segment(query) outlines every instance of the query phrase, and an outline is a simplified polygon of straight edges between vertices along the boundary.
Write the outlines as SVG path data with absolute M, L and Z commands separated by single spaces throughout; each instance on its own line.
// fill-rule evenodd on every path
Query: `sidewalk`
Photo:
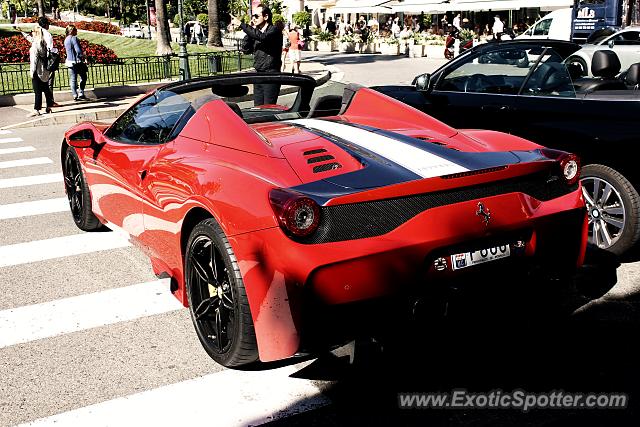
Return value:
M 33 110 L 33 103 L 21 102 L 17 105 L 0 107 L 0 130 L 6 129 L 42 126 L 50 126 L 62 124 L 73 124 L 85 121 L 106 121 L 114 119 L 124 112 L 140 95 L 108 97 L 110 88 L 99 88 L 94 91 L 87 90 L 85 91 L 92 100 L 87 102 L 77 102 L 73 101 L 69 92 L 55 92 L 55 99 L 62 107 L 56 107 L 53 113 L 30 118 L 26 116 Z M 305 74 L 313 76 L 320 85 L 324 84 L 332 75 L 325 66 L 317 62 L 306 62 L 301 65 L 301 71 Z M 161 84 L 140 85 L 137 93 L 144 93 Z

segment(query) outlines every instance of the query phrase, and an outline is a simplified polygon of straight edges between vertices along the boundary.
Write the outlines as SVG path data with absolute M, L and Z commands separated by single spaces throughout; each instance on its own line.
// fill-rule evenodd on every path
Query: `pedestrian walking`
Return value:
M 243 23 L 236 17 L 231 18 L 233 27 L 240 27 L 246 34 L 244 45 L 246 49 L 252 51 L 254 55 L 254 67 L 256 71 L 260 73 L 279 72 L 282 64 L 281 57 L 283 42 L 283 32 L 273 25 L 272 20 L 272 13 L 269 7 L 261 4 L 255 8 L 255 12 L 252 16 L 252 21 L 255 27 Z M 280 89 L 280 84 L 254 84 L 254 105 L 276 104 Z
M 34 110 L 27 117 L 39 116 L 42 105 L 42 94 L 45 93 L 46 105 L 46 112 L 51 114 L 53 105 L 53 98 L 52 93 L 48 85 L 48 81 L 51 73 L 46 69 L 47 61 L 48 51 L 42 28 L 36 25 L 31 34 L 30 63 L 30 75 L 32 79 L 32 85 L 35 97 L 34 100 Z
M 87 80 L 87 73 L 88 69 L 86 64 L 84 61 L 84 55 L 77 38 L 77 28 L 73 25 L 66 26 L 66 37 L 64 41 L 64 44 L 67 55 L 65 63 L 69 71 L 69 78 L 71 91 L 75 101 L 82 100 L 87 100 L 84 93 Z M 78 77 L 80 81 L 78 82 Z
M 292 63 L 292 73 L 301 73 L 300 69 L 301 55 L 300 49 L 303 42 L 299 32 L 299 27 L 294 24 L 288 35 L 289 43 L 290 41 L 289 54 L 289 58 Z

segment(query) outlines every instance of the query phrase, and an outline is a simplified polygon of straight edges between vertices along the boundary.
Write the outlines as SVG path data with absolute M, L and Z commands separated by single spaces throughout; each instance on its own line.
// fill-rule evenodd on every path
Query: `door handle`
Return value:
M 505 112 L 510 110 L 510 107 L 507 105 L 483 105 L 481 108 L 482 111 L 487 112 Z

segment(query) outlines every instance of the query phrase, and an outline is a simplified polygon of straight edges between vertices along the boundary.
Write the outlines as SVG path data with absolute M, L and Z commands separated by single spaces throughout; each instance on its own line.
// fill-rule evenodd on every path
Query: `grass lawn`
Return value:
M 154 56 L 156 51 L 156 42 L 152 40 L 130 38 L 114 35 L 83 31 L 78 31 L 78 38 L 84 39 L 92 43 L 103 45 L 113 50 L 119 58 L 146 56 Z M 209 48 L 205 46 L 190 44 L 186 46 L 189 53 L 203 53 L 224 50 L 221 48 Z M 18 34 L 19 32 L 10 28 L 0 27 L 0 37 Z M 57 34 L 64 35 L 64 30 L 56 27 L 50 27 L 51 34 Z M 177 43 L 172 43 L 171 45 L 175 53 L 179 52 L 179 47 Z M 27 30 L 28 26 L 23 26 L 22 29 Z

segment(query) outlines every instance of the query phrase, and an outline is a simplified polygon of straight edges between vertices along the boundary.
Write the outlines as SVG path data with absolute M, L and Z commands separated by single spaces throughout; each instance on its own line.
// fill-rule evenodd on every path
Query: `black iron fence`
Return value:
M 89 64 L 88 69 L 87 87 L 92 88 L 143 83 L 150 82 L 177 80 L 180 76 L 179 57 L 175 55 L 167 56 L 139 57 L 122 58 L 116 64 Z M 191 77 L 199 77 L 234 72 L 250 68 L 253 64 L 251 56 L 243 54 L 239 51 L 223 51 L 207 53 L 193 53 L 188 55 Z M 28 63 L 13 63 L 9 64 L 0 64 L 0 95 L 27 93 L 33 91 Z M 60 69 L 55 73 L 54 90 L 69 90 L 69 74 L 65 66 L 61 65 Z

